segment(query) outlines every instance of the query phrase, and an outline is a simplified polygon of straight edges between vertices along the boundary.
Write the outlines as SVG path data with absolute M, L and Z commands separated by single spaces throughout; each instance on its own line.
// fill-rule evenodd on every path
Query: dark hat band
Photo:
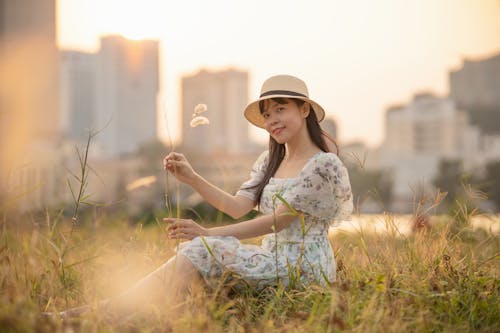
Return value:
M 260 98 L 271 95 L 287 95 L 301 97 L 307 98 L 309 97 L 303 94 L 291 91 L 283 90 L 270 90 L 272 91 L 268 91 L 260 95 Z

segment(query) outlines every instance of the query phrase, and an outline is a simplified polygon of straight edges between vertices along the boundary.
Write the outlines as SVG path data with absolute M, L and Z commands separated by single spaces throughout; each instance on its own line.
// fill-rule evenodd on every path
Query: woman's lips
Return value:
M 273 130 L 272 133 L 274 135 L 279 135 L 283 129 L 284 128 L 277 128 Z

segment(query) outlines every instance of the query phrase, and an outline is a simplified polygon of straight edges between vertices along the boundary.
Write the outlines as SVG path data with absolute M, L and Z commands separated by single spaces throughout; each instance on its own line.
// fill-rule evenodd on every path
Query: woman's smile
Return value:
M 284 128 L 285 127 L 278 127 L 280 128 L 276 128 L 271 132 L 273 136 L 274 134 L 275 136 L 280 134 Z

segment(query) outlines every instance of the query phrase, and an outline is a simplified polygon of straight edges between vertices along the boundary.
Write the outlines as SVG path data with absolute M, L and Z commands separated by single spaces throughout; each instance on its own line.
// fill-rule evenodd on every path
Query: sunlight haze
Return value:
M 360 139 L 370 146 L 378 145 L 382 141 L 384 112 L 389 105 L 408 103 L 416 92 L 430 91 L 440 95 L 448 94 L 448 72 L 461 66 L 463 59 L 480 59 L 500 51 L 500 0 L 431 0 L 407 1 L 391 0 L 375 1 L 230 1 L 218 0 L 214 1 L 108 0 L 58 0 L 58 41 L 61 48 L 94 51 L 98 48 L 99 36 L 106 34 L 121 34 L 130 39 L 152 38 L 161 40 L 161 90 L 160 103 L 166 107 L 172 138 L 179 139 L 179 85 L 182 75 L 194 73 L 201 68 L 216 69 L 231 67 L 250 71 L 250 99 L 257 97 L 262 82 L 271 75 L 285 73 L 298 76 L 308 84 L 311 97 L 324 106 L 328 115 L 338 122 L 340 141 L 344 143 Z M 262 130 L 253 129 L 252 136 L 263 139 Z

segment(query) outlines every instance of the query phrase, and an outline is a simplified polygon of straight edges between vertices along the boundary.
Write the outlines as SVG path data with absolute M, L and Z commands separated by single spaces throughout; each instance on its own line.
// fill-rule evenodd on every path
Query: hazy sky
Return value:
M 172 136 L 178 138 L 179 86 L 182 75 L 194 73 L 201 67 L 217 69 L 232 67 L 248 70 L 250 74 L 250 98 L 256 98 L 262 83 L 269 76 L 283 73 L 295 75 L 306 81 L 312 98 L 324 106 L 328 115 L 338 121 L 340 142 L 363 140 L 370 146 L 378 145 L 382 141 L 384 112 L 387 106 L 409 102 L 416 92 L 431 91 L 444 96 L 449 92 L 448 72 L 461 66 L 463 59 L 480 59 L 500 52 L 500 0 L 314 0 L 294 1 L 250 0 L 246 1 L 228 0 L 58 0 L 59 47 L 95 51 L 98 47 L 99 34 L 119 33 L 131 38 L 156 38 L 161 40 L 162 98 L 165 102 Z M 258 129 L 251 133 L 261 137 L 262 130 Z

